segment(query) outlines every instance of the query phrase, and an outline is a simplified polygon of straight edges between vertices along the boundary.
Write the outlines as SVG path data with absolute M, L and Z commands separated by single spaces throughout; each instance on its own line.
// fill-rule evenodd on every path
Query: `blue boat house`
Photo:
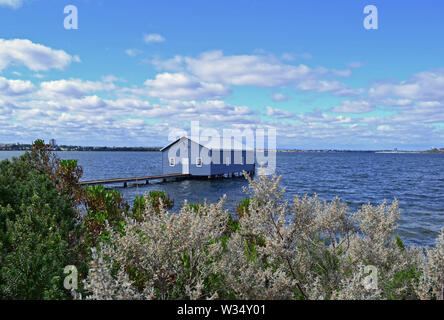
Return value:
M 255 168 L 254 149 L 246 146 L 240 142 L 234 139 L 214 138 L 208 142 L 202 142 L 191 139 L 187 137 L 181 137 L 168 145 L 161 149 L 162 155 L 162 170 L 164 175 L 169 174 L 181 174 L 199 177 L 206 177 L 210 178 L 240 176 L 244 170 L 254 176 Z

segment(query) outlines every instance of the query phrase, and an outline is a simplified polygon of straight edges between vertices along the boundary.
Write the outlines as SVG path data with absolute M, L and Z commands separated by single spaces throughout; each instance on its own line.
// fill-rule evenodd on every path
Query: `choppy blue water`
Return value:
M 287 189 L 287 197 L 291 199 L 294 195 L 317 194 L 323 199 L 330 200 L 338 196 L 354 210 L 366 203 L 377 204 L 385 200 L 398 199 L 402 210 L 399 232 L 400 236 L 410 245 L 433 245 L 436 237 L 444 223 L 444 154 L 382 154 L 353 152 L 351 153 L 278 153 L 276 174 L 283 176 L 282 185 Z M 83 180 L 106 178 L 142 176 L 161 174 L 161 152 L 60 152 L 59 157 L 66 159 L 77 159 L 84 170 Z M 190 180 L 126 188 L 117 185 L 116 189 L 122 192 L 126 200 L 131 201 L 137 196 L 152 190 L 165 190 L 175 201 L 175 206 L 179 207 L 186 198 L 191 203 L 201 202 L 205 199 L 210 202 L 216 202 L 222 195 L 227 194 L 226 208 L 232 211 L 243 197 L 242 187 L 247 185 L 243 178 L 210 180 Z M 0 160 L 17 156 L 22 152 L 0 152 Z

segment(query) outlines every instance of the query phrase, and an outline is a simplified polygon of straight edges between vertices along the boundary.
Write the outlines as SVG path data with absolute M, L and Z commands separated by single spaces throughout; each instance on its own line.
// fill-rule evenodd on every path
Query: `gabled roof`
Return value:
M 221 138 L 217 139 L 213 138 L 209 141 L 205 142 L 198 142 L 190 138 L 184 136 L 167 145 L 167 146 L 163 147 L 160 151 L 167 149 L 171 146 L 180 141 L 184 139 L 188 139 L 188 140 L 196 143 L 210 150 L 233 150 L 240 151 L 244 150 L 253 151 L 253 149 L 246 146 L 241 142 L 238 141 L 233 138 L 230 139 L 226 138 Z M 225 146 L 229 146 L 229 148 L 225 148 Z
M 162 151 L 169 148 L 171 146 L 177 142 L 184 139 L 188 139 L 188 138 L 184 136 L 172 142 L 159 150 Z

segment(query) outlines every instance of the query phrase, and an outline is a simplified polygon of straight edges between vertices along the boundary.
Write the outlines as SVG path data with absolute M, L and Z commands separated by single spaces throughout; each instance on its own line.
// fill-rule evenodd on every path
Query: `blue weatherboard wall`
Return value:
M 218 158 L 220 159 L 218 164 L 214 163 L 211 164 L 211 174 L 215 175 L 216 174 L 221 174 L 237 172 L 242 172 L 243 170 L 248 171 L 254 171 L 254 164 L 246 164 L 246 155 L 247 151 L 243 150 L 242 153 L 242 164 L 234 164 L 235 154 L 236 151 L 230 151 L 231 155 L 229 165 L 225 163 L 229 161 L 224 160 L 224 150 L 214 150 L 212 155 L 213 159 Z M 247 152 L 252 152 L 251 150 Z
M 191 156 L 191 145 L 193 144 L 200 152 L 204 147 L 186 138 L 182 138 L 177 141 L 166 148 L 167 149 L 162 150 L 162 162 L 163 174 L 167 174 L 182 173 L 182 168 L 181 157 L 183 157 L 181 154 L 181 149 L 188 156 L 186 156 L 189 160 L 189 173 L 192 175 L 197 175 L 206 176 L 211 175 L 211 165 L 209 164 L 202 163 L 202 167 L 196 167 L 196 158 Z M 175 156 L 175 166 L 170 166 L 169 156 Z
M 189 159 L 189 173 L 194 176 L 206 176 L 228 174 L 245 171 L 254 171 L 256 165 L 252 164 L 246 164 L 246 160 L 247 152 L 254 152 L 252 151 L 241 151 L 242 164 L 234 164 L 235 156 L 235 150 L 230 151 L 230 164 L 228 165 L 224 162 L 224 158 L 226 155 L 223 150 L 210 150 L 203 146 L 198 144 L 195 142 L 186 138 L 182 138 L 168 146 L 162 150 L 162 162 L 163 174 L 169 174 L 182 173 L 182 165 L 181 158 L 183 158 L 182 153 Z M 199 150 L 199 154 L 202 158 L 202 166 L 198 167 L 196 164 L 196 159 L 198 155 L 192 155 L 192 145 L 195 150 Z M 169 156 L 175 157 L 175 166 L 170 166 Z M 216 158 L 219 160 L 217 164 Z

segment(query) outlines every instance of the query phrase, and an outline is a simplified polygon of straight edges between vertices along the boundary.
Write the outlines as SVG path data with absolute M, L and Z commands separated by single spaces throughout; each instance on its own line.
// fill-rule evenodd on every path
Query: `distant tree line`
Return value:
M 444 153 L 444 148 L 438 148 L 440 149 L 436 148 L 432 148 L 432 149 L 426 151 L 429 153 Z
M 49 151 L 159 151 L 161 147 L 109 147 L 103 146 L 105 147 L 83 146 L 76 146 L 61 145 L 54 147 L 49 147 Z M 27 151 L 31 150 L 32 146 L 31 144 L 7 144 L 3 145 L 0 145 L 0 150 L 7 151 Z

